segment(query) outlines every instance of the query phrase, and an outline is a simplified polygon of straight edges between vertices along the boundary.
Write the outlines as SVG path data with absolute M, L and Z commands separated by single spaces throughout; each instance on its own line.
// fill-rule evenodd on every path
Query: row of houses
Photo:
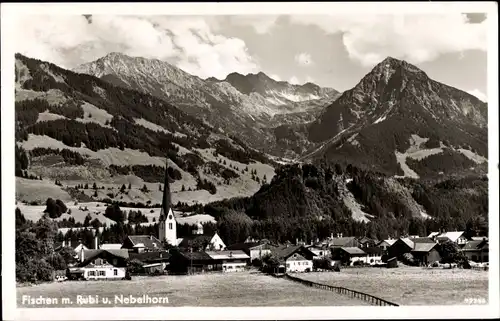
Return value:
M 168 178 L 165 174 L 162 206 L 159 221 L 158 237 L 151 235 L 129 235 L 122 243 L 110 244 L 100 244 L 96 237 L 93 249 L 88 249 L 82 244 L 67 244 L 63 242 L 56 246 L 56 251 L 68 246 L 74 249 L 77 263 L 68 270 L 71 278 L 96 279 L 120 279 L 127 278 L 127 266 L 131 261 L 139 262 L 147 273 L 164 273 L 165 269 L 171 274 L 209 272 L 235 272 L 243 270 L 256 259 L 262 261 L 265 256 L 272 255 L 278 269 L 290 272 L 312 272 L 314 260 L 326 257 L 338 262 L 352 264 L 359 261 L 369 264 L 380 262 L 382 255 L 386 254 L 391 258 L 397 258 L 406 253 L 412 253 L 415 259 L 423 265 L 439 260 L 439 254 L 435 245 L 448 240 L 457 243 L 472 261 L 488 261 L 487 239 L 467 240 L 463 232 L 433 233 L 427 237 L 404 237 L 396 240 L 390 239 L 380 241 L 368 238 L 344 237 L 341 233 L 307 245 L 297 239 L 295 244 L 273 244 L 266 240 L 257 240 L 248 239 L 244 242 L 227 246 L 217 233 L 205 234 L 202 226 L 199 222 L 192 235 L 181 238 L 177 237 L 176 218 L 171 208 L 170 192 Z

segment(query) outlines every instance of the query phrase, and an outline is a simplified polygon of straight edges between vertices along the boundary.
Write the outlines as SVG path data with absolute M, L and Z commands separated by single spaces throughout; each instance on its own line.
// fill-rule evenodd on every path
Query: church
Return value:
M 159 219 L 159 239 L 162 243 L 164 242 L 174 246 L 178 246 L 179 248 L 197 251 L 212 250 L 223 250 L 227 247 L 217 233 L 212 233 L 208 235 L 204 233 L 202 224 L 198 221 L 197 226 L 192 235 L 182 238 L 177 238 L 177 226 L 176 228 L 177 221 L 175 216 L 171 207 L 171 194 L 167 169 L 165 172 L 165 177 L 163 193 L 162 206 Z

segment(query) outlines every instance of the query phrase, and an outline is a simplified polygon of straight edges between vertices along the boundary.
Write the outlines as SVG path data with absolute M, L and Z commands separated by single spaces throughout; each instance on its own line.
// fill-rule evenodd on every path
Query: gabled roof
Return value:
M 432 239 L 428 237 L 421 237 L 417 238 L 414 238 L 410 240 L 414 242 L 413 243 L 417 244 L 418 243 L 435 243 L 433 244 L 437 243 Z
M 209 235 L 205 234 L 201 235 L 202 234 L 195 234 L 189 235 L 183 238 L 181 242 L 177 245 L 179 246 L 177 247 L 186 248 L 190 247 L 190 243 L 193 242 L 197 242 L 204 243 L 202 242 L 210 243 L 215 234 L 216 233 Z
M 388 240 L 383 240 L 378 243 L 378 245 L 379 245 L 385 242 L 386 243 L 390 246 L 394 244 L 397 240 L 395 239 L 386 239 Z
M 152 252 L 133 253 L 129 253 L 130 260 L 135 259 L 136 259 L 142 262 L 156 262 L 167 261 L 171 256 L 171 254 L 165 251 L 150 251 Z
M 373 239 L 369 238 L 365 236 L 363 237 L 358 239 L 358 242 L 362 244 L 370 242 L 377 242 Z
M 242 242 L 244 243 L 239 243 L 233 244 L 227 247 L 227 250 L 239 250 L 248 251 L 252 249 L 258 248 L 263 249 L 270 249 L 270 247 L 267 243 L 255 242 Z
M 361 249 L 357 247 L 341 247 L 341 249 L 349 254 L 354 255 L 364 255 L 367 253 Z
M 490 247 L 489 246 L 488 241 L 478 240 L 471 240 L 473 241 L 468 241 L 465 245 L 462 250 L 465 251 L 477 251 L 482 249 L 485 250 Z
M 400 240 L 410 247 L 412 250 L 414 247 L 414 243 L 411 239 L 407 238 L 400 238 Z
M 335 246 L 344 246 L 350 242 L 354 241 L 357 239 L 354 237 L 341 237 L 337 238 L 333 238 L 329 240 L 330 245 Z
M 206 254 L 210 256 L 212 259 L 217 260 L 239 259 L 248 259 L 250 258 L 247 254 L 240 250 L 235 250 L 233 251 L 206 251 Z
M 185 259 L 187 260 L 198 261 L 212 261 L 213 259 L 205 252 L 192 252 L 186 251 L 188 252 L 177 252 L 177 254 L 181 256 Z
M 437 232 L 433 232 L 429 234 L 428 238 L 436 237 L 441 240 L 445 240 L 447 238 L 451 240 L 452 242 L 456 242 L 464 233 L 464 231 L 456 231 L 452 232 L 442 232 L 444 233 Z
M 434 243 L 416 243 L 414 244 L 415 246 L 412 252 L 428 252 L 435 248 L 437 244 L 433 242 Z
M 155 237 L 154 236 L 146 235 L 129 235 L 128 238 L 131 242 L 133 246 L 135 246 L 141 243 L 147 248 L 150 249 L 160 249 L 163 247 L 161 241 Z
M 128 250 L 124 249 L 119 249 L 121 250 L 88 250 L 84 251 L 84 261 L 79 263 L 77 266 L 79 267 L 83 267 L 87 265 L 92 261 L 100 257 L 107 256 L 109 256 L 127 260 L 129 259 L 129 255 Z
M 271 246 L 271 250 L 274 256 L 279 260 L 285 260 L 296 252 L 303 251 L 307 253 L 311 256 L 316 256 L 316 254 L 315 254 L 302 245 L 280 245 L 282 246 L 272 247 Z

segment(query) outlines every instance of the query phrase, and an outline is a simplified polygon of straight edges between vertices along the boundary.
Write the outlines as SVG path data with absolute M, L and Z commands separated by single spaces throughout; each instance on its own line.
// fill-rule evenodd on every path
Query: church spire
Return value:
M 165 172 L 164 186 L 163 190 L 163 194 L 162 205 L 160 215 L 160 220 L 165 220 L 170 210 L 171 206 L 171 199 L 169 183 L 168 168 L 168 160 L 167 160 Z

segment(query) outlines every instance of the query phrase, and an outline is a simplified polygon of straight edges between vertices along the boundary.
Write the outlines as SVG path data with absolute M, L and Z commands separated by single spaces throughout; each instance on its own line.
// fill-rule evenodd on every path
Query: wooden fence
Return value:
M 286 274 L 283 276 L 287 279 L 309 286 L 322 289 L 347 295 L 351 297 L 363 300 L 371 304 L 379 306 L 399 306 L 399 305 L 366 293 L 356 291 L 341 287 L 327 285 L 314 282 L 295 277 Z

